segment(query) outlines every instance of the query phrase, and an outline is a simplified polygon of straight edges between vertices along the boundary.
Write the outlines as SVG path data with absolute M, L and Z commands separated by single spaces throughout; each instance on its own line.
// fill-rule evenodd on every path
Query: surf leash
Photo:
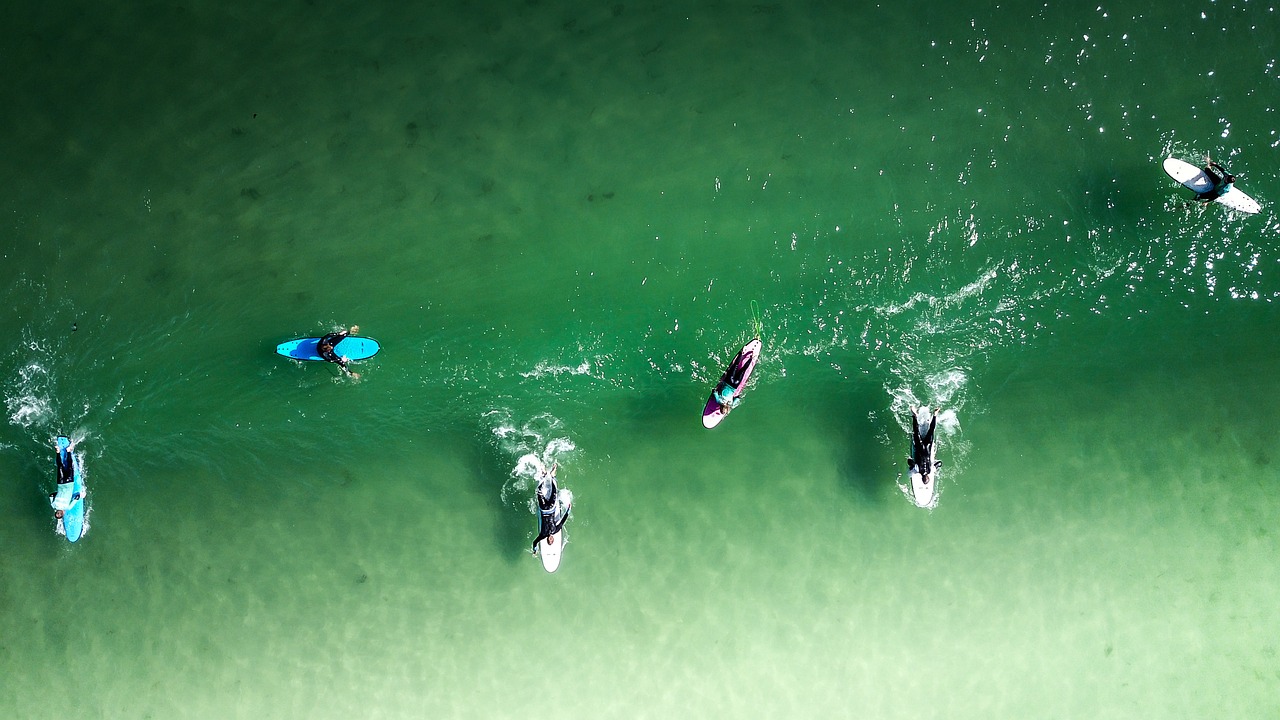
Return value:
M 752 323 L 755 331 L 755 335 L 757 339 L 762 338 L 763 331 L 763 327 L 760 315 L 758 304 L 756 300 L 751 300 Z

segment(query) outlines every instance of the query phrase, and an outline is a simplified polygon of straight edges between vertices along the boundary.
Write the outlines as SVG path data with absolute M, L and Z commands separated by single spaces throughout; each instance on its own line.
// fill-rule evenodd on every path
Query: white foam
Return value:
M 517 459 L 508 479 L 501 488 L 501 497 L 505 503 L 515 493 L 523 494 L 530 491 L 539 475 L 549 471 L 564 457 L 572 453 L 577 448 L 571 439 L 560 434 L 562 425 L 559 419 L 547 413 L 538 414 L 525 423 L 516 423 L 507 410 L 497 409 L 485 413 L 484 417 L 494 423 L 492 430 L 500 451 Z
M 52 410 L 48 387 L 50 383 L 49 372 L 38 362 L 30 362 L 19 369 L 13 384 L 14 393 L 5 397 L 11 423 L 24 427 L 43 422 L 51 416 Z
M 558 377 L 562 375 L 588 375 L 593 367 L 589 360 L 584 359 L 581 363 L 576 366 L 561 365 L 546 361 L 540 361 L 531 371 L 518 373 L 523 377 L 528 378 Z
M 7 397 L 6 401 L 9 411 L 10 423 L 23 427 L 28 427 L 37 423 L 42 423 L 50 417 L 51 411 L 47 400 L 26 394 L 13 397 Z

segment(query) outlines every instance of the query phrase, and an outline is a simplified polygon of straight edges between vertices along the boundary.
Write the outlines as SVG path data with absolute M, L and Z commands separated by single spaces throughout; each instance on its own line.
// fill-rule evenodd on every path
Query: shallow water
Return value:
M 526 713 L 554 681 L 554 711 L 566 717 L 1264 717 L 1278 713 L 1276 525 L 1276 237 L 1276 10 L 1253 2 L 1028 8 L 710 4 L 703 7 L 545 2 L 447 7 L 299 3 L 246 6 L 7 8 L 0 26 L 14 71 L 2 171 L 5 403 L 0 478 L 0 715 L 42 717 L 62 694 L 72 717 L 508 717 Z M 575 503 L 562 567 L 550 576 L 529 555 L 533 459 L 556 463 Z M 273 355 L 276 342 L 356 323 L 385 347 L 353 381 Z M 1169 154 L 1195 161 L 1207 153 L 1229 165 L 1264 209 L 1250 218 L 1195 205 L 1158 167 Z M 92 529 L 73 547 L 52 531 L 52 438 L 70 434 L 85 455 Z M 938 506 L 921 511 L 902 493 L 911 404 L 941 405 Z M 742 407 L 709 433 L 697 416 L 724 365 L 751 335 L 753 300 L 764 329 L 764 355 Z

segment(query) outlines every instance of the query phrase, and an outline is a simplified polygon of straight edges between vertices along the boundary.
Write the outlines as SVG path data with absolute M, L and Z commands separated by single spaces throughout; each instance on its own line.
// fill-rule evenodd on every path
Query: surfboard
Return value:
M 339 341 L 334 348 L 334 352 L 340 357 L 345 357 L 351 361 L 363 360 L 373 356 L 381 349 L 377 341 L 370 338 L 348 336 Z M 282 343 L 277 346 L 276 352 L 283 356 L 298 360 L 311 361 L 320 361 L 324 359 L 317 353 L 317 347 L 321 338 L 303 338 Z
M 546 572 L 555 572 L 559 566 L 565 541 L 563 523 L 560 530 L 539 541 L 536 546 L 537 553 Z M 555 488 L 553 494 L 557 499 L 556 503 L 563 503 L 566 524 L 572 505 L 572 493 L 564 488 L 559 487 L 555 474 L 556 467 L 553 465 L 552 469 L 542 471 L 539 476 L 539 488 L 542 481 L 549 478 Z M 536 491 L 534 504 L 539 523 L 539 535 L 541 534 L 543 517 L 539 507 Z
M 745 345 L 734 358 L 713 391 L 704 407 L 702 415 L 704 427 L 708 429 L 716 427 L 727 415 L 731 408 L 725 408 L 716 400 L 716 391 L 726 384 L 734 388 L 733 398 L 738 399 L 742 397 L 753 370 L 759 359 L 762 346 L 761 341 L 757 338 Z
M 545 570 L 550 573 L 555 573 L 560 564 L 564 543 L 564 530 L 563 525 L 560 530 L 539 542 L 538 547 L 538 554 Z M 565 512 L 570 513 L 572 501 L 566 503 Z
M 938 477 L 938 469 L 936 465 L 936 429 L 935 440 L 929 452 L 928 463 L 930 471 L 927 476 L 914 469 L 909 472 L 912 498 L 917 507 L 928 508 L 933 507 L 936 500 L 936 485 Z M 916 418 L 916 424 L 919 428 L 921 433 L 926 433 L 932 417 L 931 407 L 921 406 L 913 411 Z M 922 440 L 924 436 L 917 436 Z M 915 441 L 913 439 L 913 452 Z
M 1204 193 L 1213 190 L 1214 183 L 1201 168 L 1176 158 L 1170 157 L 1163 160 L 1163 168 L 1169 176 L 1186 187 L 1198 193 Z M 1215 199 L 1215 201 L 1231 209 L 1248 214 L 1254 214 L 1260 211 L 1260 203 L 1233 185 L 1227 192 Z
M 86 491 L 84 483 L 81 462 L 71 447 L 71 439 L 60 435 L 57 439 L 57 451 L 59 456 L 70 459 L 73 470 L 72 491 L 72 499 L 70 503 L 63 511 L 63 518 L 57 521 L 59 530 L 66 536 L 69 541 L 74 543 L 83 535 L 86 510 Z

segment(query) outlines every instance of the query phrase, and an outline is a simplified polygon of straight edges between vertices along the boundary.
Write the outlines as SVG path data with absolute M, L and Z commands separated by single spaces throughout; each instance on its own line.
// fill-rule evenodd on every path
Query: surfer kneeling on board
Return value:
M 568 510 L 561 505 L 559 489 L 555 477 L 556 465 L 550 471 L 540 474 L 536 494 L 536 499 L 540 518 L 539 533 L 533 543 L 532 554 L 537 555 L 537 546 L 545 539 L 550 537 L 562 529 L 569 516 Z
M 353 325 L 350 329 L 328 334 L 321 338 L 317 346 L 317 354 L 324 360 L 336 364 L 341 370 L 357 380 L 359 377 L 358 373 L 349 370 L 347 366 L 348 360 L 344 357 L 338 356 L 334 351 L 335 346 L 343 339 L 359 330 L 358 326 Z
M 932 471 L 941 467 L 941 461 L 934 461 L 931 466 L 930 458 L 933 454 L 934 438 L 938 408 L 933 408 L 927 432 L 921 437 L 916 411 L 911 411 L 913 456 L 908 459 L 909 472 L 918 473 L 922 476 L 922 482 L 926 484 L 930 482 Z
M 1207 177 L 1213 182 L 1213 188 L 1203 193 L 1198 193 L 1196 200 L 1208 202 L 1220 197 L 1230 190 L 1236 177 L 1219 164 L 1213 161 L 1206 155 L 1205 159 L 1206 165 L 1202 168 Z
M 50 494 L 51 504 L 55 511 L 55 518 L 61 519 L 74 502 L 79 499 L 79 493 L 73 493 L 73 485 L 74 475 L 73 462 L 70 447 L 66 453 L 60 452 L 56 453 L 57 483 L 57 491 Z

